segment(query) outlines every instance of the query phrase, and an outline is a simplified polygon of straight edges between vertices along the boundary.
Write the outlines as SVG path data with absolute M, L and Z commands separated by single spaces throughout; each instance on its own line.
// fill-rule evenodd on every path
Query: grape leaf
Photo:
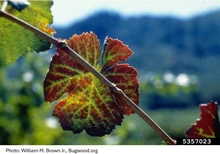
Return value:
M 84 129 L 90 136 L 102 136 L 106 134 L 110 134 L 116 125 L 121 125 L 124 115 L 124 114 L 129 115 L 134 113 L 130 107 L 126 105 L 121 96 L 113 96 L 109 88 L 105 86 L 102 82 L 91 73 L 84 68 L 70 56 L 61 49 L 57 48 L 58 53 L 53 56 L 48 73 L 47 74 L 44 81 L 44 87 L 45 101 L 51 102 L 58 100 L 57 104 L 54 106 L 53 115 L 59 118 L 61 125 L 64 130 L 70 130 L 74 133 L 81 133 Z M 120 62 L 124 61 L 134 53 L 131 50 L 119 40 L 110 38 L 106 38 L 104 48 L 103 55 L 101 55 L 100 48 L 100 43 L 96 35 L 92 33 L 84 33 L 80 35 L 75 35 L 67 41 L 68 45 L 80 55 L 98 71 L 124 91 L 136 104 L 138 104 L 139 92 L 139 84 L 137 78 L 137 70 L 127 64 L 117 64 Z M 67 96 L 63 95 L 67 93 Z M 62 95 L 65 98 L 61 98 Z
M 27 30 L 21 26 L 6 19 L 2 17 L 0 17 L 0 53 L 1 51 L 0 58 L 0 67 L 5 66 L 5 65 L 13 62 L 18 58 L 30 52 L 37 51 L 35 52 L 45 51 L 49 49 L 50 49 L 51 45 L 50 43 L 41 38 L 37 36 L 33 33 Z M 7 6 L 6 11 L 7 12 L 25 21 L 43 31 L 51 35 L 52 35 L 56 32 L 50 27 L 47 26 L 52 23 L 52 19 L 53 17 L 51 13 L 50 9 L 53 3 L 52 0 L 46 0 L 42 1 L 38 0 L 29 0 L 30 4 L 21 11 L 19 11 L 15 9 L 10 5 Z
M 196 123 L 191 126 L 191 128 L 186 131 L 186 135 L 190 138 L 219 138 L 220 136 L 220 124 L 218 114 L 218 107 L 216 102 L 210 102 L 207 104 L 202 104 L 198 107 L 200 107 L 201 114 L 200 116 L 201 118 L 196 121 Z

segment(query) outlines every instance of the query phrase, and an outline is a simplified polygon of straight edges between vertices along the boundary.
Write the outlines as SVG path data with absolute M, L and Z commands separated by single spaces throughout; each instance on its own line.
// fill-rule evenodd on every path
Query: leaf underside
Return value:
M 97 78 L 91 73 L 84 68 L 75 60 L 61 49 L 57 48 L 58 54 L 54 55 L 51 62 L 49 71 L 45 77 L 44 84 L 45 100 L 51 102 L 58 100 L 57 104 L 54 106 L 53 115 L 59 118 L 61 125 L 64 130 L 70 130 L 74 133 L 81 133 L 84 129 L 90 136 L 102 136 L 106 134 L 110 134 L 116 125 L 121 125 L 124 115 L 124 114 L 129 115 L 134 113 L 130 107 L 126 105 L 121 96 L 113 96 L 110 90 Z M 96 35 L 92 33 L 84 33 L 81 35 L 75 35 L 67 41 L 68 45 L 97 70 L 101 73 L 108 79 L 115 84 L 121 89 L 137 104 L 138 104 L 139 93 L 137 75 L 136 69 L 126 64 L 118 64 L 118 63 L 126 60 L 133 52 L 119 40 L 110 38 L 106 38 L 103 54 L 101 56 L 100 43 Z M 68 94 L 65 98 L 60 99 L 64 94 Z
M 51 45 L 50 43 L 39 37 L 34 34 L 34 33 L 27 30 L 21 26 L 6 19 L 1 17 L 0 20 L 0 53 L 1 51 L 0 58 L 0 67 L 5 66 L 5 65 L 13 62 L 21 56 L 25 55 L 29 52 L 34 52 L 34 51 L 38 52 L 43 51 L 50 49 Z M 47 26 L 53 23 L 53 17 L 50 9 L 53 3 L 52 0 L 43 0 L 45 1 L 37 0 L 29 0 L 30 4 L 21 11 L 16 10 L 12 6 L 8 5 L 6 11 L 7 12 L 25 21 L 39 29 L 51 35 L 52 35 L 56 32 L 51 28 Z
M 200 119 L 197 120 L 196 123 L 192 125 L 190 129 L 186 131 L 186 135 L 190 138 L 219 138 L 220 136 L 219 137 L 220 130 L 220 126 L 218 114 L 218 106 L 216 102 L 210 102 L 207 104 L 202 104 L 199 106 L 201 112 Z

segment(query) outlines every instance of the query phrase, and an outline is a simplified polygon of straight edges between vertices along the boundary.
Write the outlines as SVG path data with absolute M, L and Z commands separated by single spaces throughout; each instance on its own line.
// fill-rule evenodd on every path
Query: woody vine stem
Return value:
M 126 103 L 127 104 L 147 123 L 169 144 L 171 145 L 175 145 L 176 144 L 175 140 L 174 140 L 156 123 L 138 106 L 127 96 L 125 94 L 122 90 L 118 88 L 115 84 L 111 82 L 100 73 L 94 68 L 72 49 L 64 42 L 57 39 L 53 37 L 38 29 L 26 22 L 6 12 L 5 9 L 7 5 L 7 1 L 5 1 L 2 6 L 1 10 L 0 11 L 0 17 L 3 17 L 9 20 L 18 24 L 36 34 L 49 42 L 59 48 L 61 48 L 71 56 L 79 63 L 99 79 L 111 90 L 114 95 L 122 95 L 123 98 Z

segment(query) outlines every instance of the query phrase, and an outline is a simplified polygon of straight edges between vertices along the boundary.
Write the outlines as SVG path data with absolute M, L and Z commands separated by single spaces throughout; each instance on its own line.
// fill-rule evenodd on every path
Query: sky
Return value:
M 90 15 L 102 10 L 108 11 L 112 11 L 120 13 L 124 17 L 144 15 L 165 16 L 170 15 L 168 16 L 173 16 L 183 18 L 189 18 L 202 13 L 206 13 L 210 11 L 220 9 L 220 0 L 54 0 L 54 5 L 52 6 L 52 10 L 54 17 L 54 25 L 60 25 L 64 26 L 70 24 L 68 23 L 73 23 L 83 19 Z

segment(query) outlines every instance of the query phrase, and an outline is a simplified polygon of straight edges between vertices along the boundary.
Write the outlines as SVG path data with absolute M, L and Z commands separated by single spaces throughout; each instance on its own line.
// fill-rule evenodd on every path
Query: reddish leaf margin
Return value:
M 212 101 L 206 104 L 200 104 L 200 107 L 199 105 L 201 112 L 200 119 L 197 120 L 195 124 L 192 124 L 191 128 L 189 128 L 186 132 L 187 137 L 190 138 L 215 138 L 219 137 L 220 130 L 220 126 L 218 114 L 218 106 L 217 102 L 214 102 Z

